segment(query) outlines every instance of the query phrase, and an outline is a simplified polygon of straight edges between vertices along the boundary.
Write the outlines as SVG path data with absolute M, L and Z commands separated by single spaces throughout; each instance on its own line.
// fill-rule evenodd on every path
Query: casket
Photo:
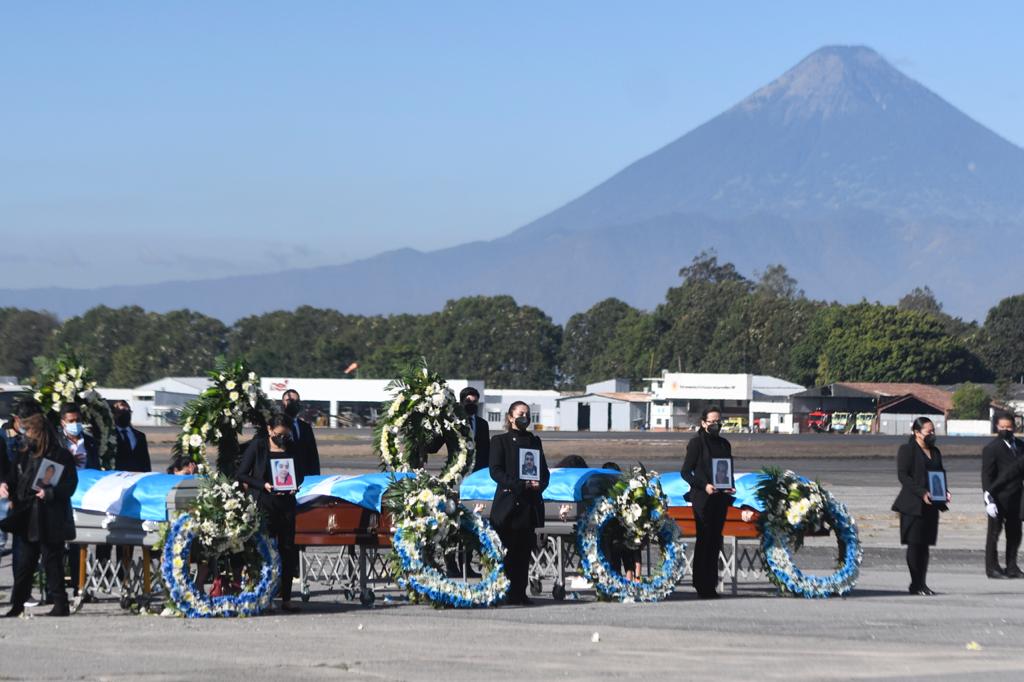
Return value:
M 111 544 L 151 546 L 157 541 L 159 524 L 169 520 L 197 497 L 199 482 L 194 476 L 180 476 L 157 473 L 141 473 L 84 469 L 78 472 L 78 485 L 72 499 L 72 504 L 76 529 L 76 542 L 80 544 Z
M 382 510 L 381 497 L 394 477 L 404 478 L 413 474 L 374 473 L 354 476 L 339 475 L 306 477 L 297 494 L 298 508 L 296 518 L 296 546 L 355 545 L 373 547 L 390 547 L 391 531 L 390 515 Z

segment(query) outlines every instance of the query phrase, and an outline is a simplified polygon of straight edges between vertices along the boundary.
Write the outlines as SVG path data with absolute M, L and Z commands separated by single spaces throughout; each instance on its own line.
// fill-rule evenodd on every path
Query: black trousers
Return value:
M 723 527 L 731 498 L 723 494 L 710 495 L 700 514 L 695 511 L 696 539 L 692 565 L 692 583 L 698 594 L 704 596 L 716 593 L 719 579 L 719 558 L 723 544 Z
M 507 599 L 507 603 L 513 604 L 522 602 L 527 595 L 529 571 L 533 551 L 536 545 L 536 536 L 533 528 L 515 529 L 498 530 L 499 537 L 506 549 L 504 568 L 510 587 Z
M 68 598 L 64 583 L 64 542 L 48 543 L 34 542 L 22 539 L 18 559 L 14 569 L 14 582 L 11 599 L 12 607 L 20 609 L 28 599 L 40 557 L 42 556 L 47 585 L 46 593 L 50 596 L 55 606 L 68 607 Z
M 910 590 L 917 590 L 927 586 L 926 578 L 929 560 L 929 545 L 924 543 L 907 543 L 906 558 L 911 579 Z
M 277 541 L 278 549 L 281 559 L 281 579 L 279 595 L 282 601 L 291 601 L 293 579 L 298 575 L 298 549 L 295 544 L 295 508 L 294 497 L 290 497 L 291 504 L 281 503 L 275 506 L 273 513 L 269 515 L 268 524 L 268 534 Z
M 1006 569 L 1018 568 L 1017 557 L 1022 537 L 1022 522 L 1019 516 L 1008 516 L 1004 518 L 994 518 L 988 517 L 985 552 L 985 563 L 987 572 L 992 572 L 998 569 L 999 565 L 998 556 L 998 538 L 1005 527 L 1006 541 Z

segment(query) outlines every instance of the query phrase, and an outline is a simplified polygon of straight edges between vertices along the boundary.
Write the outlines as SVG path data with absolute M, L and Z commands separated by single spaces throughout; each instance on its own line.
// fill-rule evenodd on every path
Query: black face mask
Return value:
M 706 430 L 709 434 L 714 436 L 718 436 L 721 430 L 721 423 L 715 423 L 709 425 Z
M 936 436 L 933 434 L 929 434 L 924 437 L 924 443 L 929 447 L 935 446 L 936 440 Z
M 118 427 L 125 428 L 129 426 L 131 422 L 131 414 L 126 412 L 120 412 L 115 415 L 115 422 Z
M 292 442 L 292 437 L 290 433 L 285 433 L 283 434 L 271 436 L 271 441 L 278 447 L 282 449 L 286 449 Z
M 515 418 L 515 424 L 516 428 L 520 430 L 526 430 L 530 424 L 530 419 L 529 415 L 526 415 Z
M 301 409 L 301 405 L 298 401 L 294 401 L 287 404 L 284 408 L 284 413 L 289 417 L 293 419 L 298 416 Z
M 465 412 L 468 416 L 472 416 L 477 414 L 478 408 L 478 404 L 475 402 L 467 402 L 463 404 L 463 408 Z
M 1013 430 L 1002 429 L 998 431 L 998 437 L 1006 441 L 1012 441 L 1014 437 L 1014 433 Z

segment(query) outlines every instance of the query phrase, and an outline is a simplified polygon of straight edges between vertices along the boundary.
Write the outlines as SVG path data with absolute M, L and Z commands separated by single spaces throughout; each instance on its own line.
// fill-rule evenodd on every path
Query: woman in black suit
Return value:
M 532 603 L 526 594 L 531 556 L 536 544 L 535 528 L 544 527 L 544 507 L 542 495 L 548 484 L 550 475 L 540 438 L 528 430 L 530 422 L 529 406 L 518 400 L 510 406 L 506 416 L 506 433 L 492 437 L 490 446 L 489 469 L 491 477 L 497 484 L 490 520 L 506 549 L 504 565 L 510 588 L 506 603 L 511 604 L 528 605 Z M 537 471 L 535 481 L 529 473 L 524 476 L 523 471 L 530 471 L 531 467 L 523 464 L 531 459 Z
M 687 497 L 693 508 L 697 534 L 692 567 L 692 582 L 699 596 L 706 599 L 717 598 L 718 564 L 723 542 L 722 533 L 727 511 L 733 501 L 734 488 L 722 489 L 713 485 L 712 459 L 729 459 L 732 472 L 731 444 L 720 436 L 721 426 L 721 410 L 716 407 L 709 407 L 702 412 L 700 426 L 696 436 L 688 442 L 681 474 L 690 487 Z
M 298 570 L 298 551 L 295 545 L 296 491 L 303 481 L 304 473 L 299 463 L 292 435 L 292 420 L 284 415 L 275 413 L 268 421 L 268 434 L 255 437 L 245 450 L 236 475 L 237 480 L 247 485 L 250 493 L 254 495 L 260 508 L 266 515 L 269 534 L 277 540 L 282 565 L 280 594 L 282 611 L 295 612 L 300 608 L 291 604 L 292 582 Z M 295 490 L 276 490 L 273 483 L 275 472 L 271 471 L 271 459 L 291 459 L 293 463 Z
M 24 429 L 23 445 L 0 488 L 0 498 L 10 498 L 10 506 L 7 529 L 18 536 L 21 544 L 15 569 L 10 608 L 5 617 L 17 617 L 24 611 L 24 604 L 28 597 L 39 560 L 42 555 L 48 591 L 53 601 L 51 616 L 69 616 L 70 612 L 64 581 L 65 542 L 75 539 L 75 528 L 70 500 L 77 486 L 77 474 L 74 457 L 63 447 L 54 426 L 39 413 L 19 420 Z M 64 467 L 55 483 L 56 467 L 47 466 L 48 471 L 39 471 L 44 458 Z
M 936 543 L 939 521 L 939 512 L 947 510 L 947 503 L 952 499 L 947 486 L 945 499 L 933 500 L 930 490 L 928 471 L 945 471 L 942 464 L 941 453 L 935 444 L 934 424 L 928 418 L 920 417 L 913 422 L 911 439 L 899 448 L 897 459 L 897 474 L 902 487 L 891 509 L 900 513 L 900 542 L 908 547 L 906 557 L 911 579 L 908 591 L 912 594 L 927 596 L 936 594 L 925 584 L 929 558 L 929 547 Z

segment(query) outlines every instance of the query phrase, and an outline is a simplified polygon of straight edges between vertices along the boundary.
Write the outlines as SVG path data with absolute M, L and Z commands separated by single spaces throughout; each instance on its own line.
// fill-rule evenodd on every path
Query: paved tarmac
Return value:
M 42 606 L 31 619 L 0 620 L 0 679 L 192 679 L 509 680 L 690 679 L 705 675 L 724 680 L 945 679 L 1024 680 L 1024 580 L 989 581 L 983 574 L 984 520 L 974 443 L 946 461 L 955 498 L 950 512 L 944 515 L 927 582 L 941 594 L 926 598 L 906 594 L 908 579 L 891 503 L 896 493 L 893 444 L 879 441 L 878 455 L 816 458 L 739 457 L 738 470 L 755 470 L 770 462 L 819 479 L 848 504 L 859 525 L 866 555 L 858 588 L 846 599 L 815 601 L 778 597 L 767 581 L 741 582 L 740 592 L 712 602 L 698 600 L 687 584 L 661 604 L 631 605 L 597 603 L 590 592 L 580 592 L 580 599 L 556 602 L 544 593 L 536 606 L 467 611 L 438 610 L 406 603 L 394 593 L 367 609 L 316 586 L 302 615 L 266 615 L 246 620 L 189 621 L 126 613 L 111 599 L 88 605 L 69 619 L 48 619 Z M 835 540 L 815 537 L 800 554 L 801 565 L 811 570 L 828 567 Z M 328 470 L 353 472 L 377 469 L 373 460 L 364 456 L 325 457 Z M 11 585 L 10 557 L 0 559 L 0 596 L 5 602 Z M 679 468 L 678 455 L 647 458 L 646 464 L 663 471 Z M 626 447 L 621 463 L 637 452 Z

